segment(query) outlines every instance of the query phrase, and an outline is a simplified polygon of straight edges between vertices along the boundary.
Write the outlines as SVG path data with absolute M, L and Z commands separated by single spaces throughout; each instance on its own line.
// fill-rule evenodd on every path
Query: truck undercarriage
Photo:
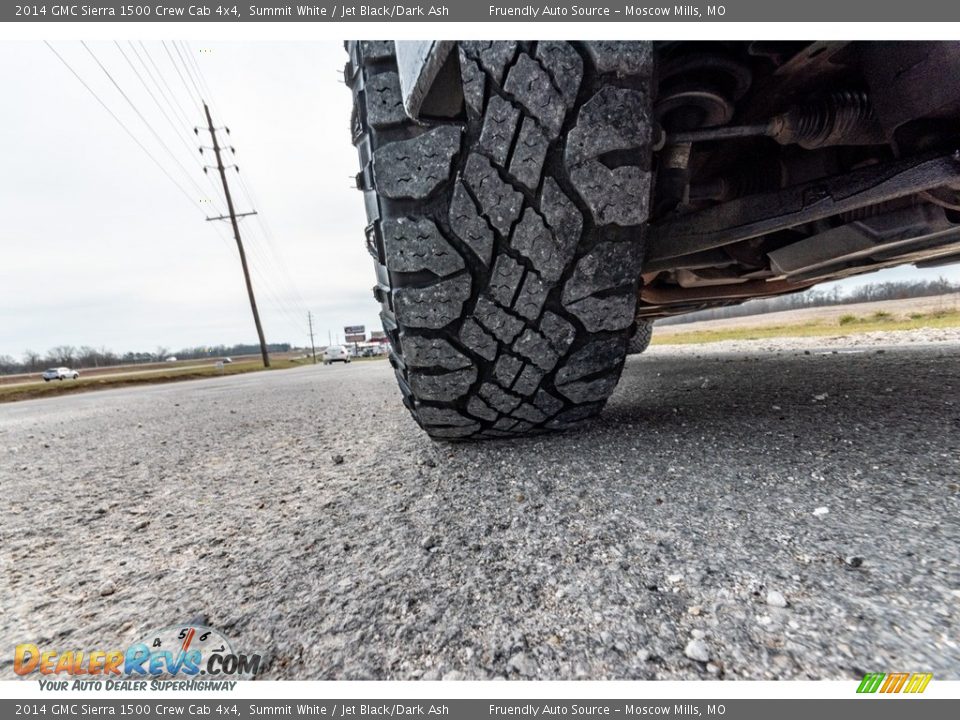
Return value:
M 654 75 L 650 84 L 652 177 L 650 217 L 637 318 L 652 318 L 806 289 L 815 284 L 902 263 L 930 266 L 960 261 L 960 66 L 960 44 L 943 42 L 672 42 L 652 45 Z M 413 43 L 436 69 L 430 83 L 421 83 L 417 112 L 427 116 L 462 111 L 462 95 L 453 52 L 444 60 L 442 43 Z M 627 54 L 644 43 L 619 43 Z
M 701 307 L 803 289 L 817 283 L 907 262 L 928 266 L 960 260 L 960 66 L 960 46 L 954 43 L 759 43 L 679 44 L 658 47 L 658 91 L 653 110 L 660 127 L 657 178 L 638 314 L 653 318 Z
M 599 413 L 618 381 L 626 355 L 644 351 L 654 319 L 803 290 L 819 283 L 905 263 L 928 266 L 960 261 L 960 42 L 753 42 L 359 41 L 348 43 L 347 83 L 354 95 L 353 141 L 358 149 L 367 216 L 366 239 L 378 276 L 375 292 L 402 394 L 414 418 L 435 438 L 492 438 L 561 429 Z

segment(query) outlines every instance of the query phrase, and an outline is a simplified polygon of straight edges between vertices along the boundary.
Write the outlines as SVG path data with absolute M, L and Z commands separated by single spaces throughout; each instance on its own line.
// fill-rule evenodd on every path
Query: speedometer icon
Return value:
M 235 678 L 252 677 L 259 667 L 260 655 L 243 655 L 236 653 L 230 641 L 220 630 L 204 625 L 184 624 L 163 627 L 151 630 L 143 635 L 141 641 L 128 651 L 127 664 L 128 672 L 161 679 L 207 676 L 229 676 Z

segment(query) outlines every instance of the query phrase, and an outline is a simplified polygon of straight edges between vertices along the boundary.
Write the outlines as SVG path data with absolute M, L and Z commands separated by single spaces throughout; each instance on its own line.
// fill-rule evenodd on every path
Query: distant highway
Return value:
M 219 362 L 221 358 L 203 358 L 183 361 L 146 363 L 95 368 L 75 368 L 80 374 L 80 380 L 95 378 L 104 379 L 126 377 L 161 372 L 175 372 L 179 370 L 185 371 L 202 367 L 210 367 Z M 0 387 L 10 387 L 44 384 L 41 373 L 34 373 L 0 376 Z M 230 357 L 236 363 L 259 360 L 260 355 L 239 355 Z M 285 358 L 302 356 L 302 353 L 281 353 L 271 354 L 272 358 Z M 70 380 L 64 380 L 63 383 L 74 382 Z

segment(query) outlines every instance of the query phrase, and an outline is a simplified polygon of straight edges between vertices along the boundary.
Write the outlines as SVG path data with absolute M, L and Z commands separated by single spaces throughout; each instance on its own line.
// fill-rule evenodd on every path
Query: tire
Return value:
M 653 328 L 653 320 L 638 320 L 636 324 L 636 328 L 631 338 L 628 348 L 628 354 L 634 355 L 643 353 L 649 346 L 652 338 Z
M 353 138 L 360 157 L 359 188 L 364 191 L 368 219 L 367 246 L 375 261 L 382 324 L 391 344 L 390 356 L 405 403 L 417 422 L 435 439 L 506 437 L 567 428 L 599 413 L 618 382 L 633 327 L 650 191 L 652 46 L 645 42 L 562 43 L 462 42 L 455 50 L 464 89 L 464 118 L 426 123 L 413 122 L 403 111 L 392 41 L 349 42 L 346 80 L 354 95 Z

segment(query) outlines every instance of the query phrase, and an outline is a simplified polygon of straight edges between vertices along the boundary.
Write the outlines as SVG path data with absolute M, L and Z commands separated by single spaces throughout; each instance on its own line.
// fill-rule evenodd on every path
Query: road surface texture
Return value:
M 0 408 L 0 677 L 12 677 L 13 645 L 25 641 L 60 650 L 128 647 L 150 628 L 198 620 L 221 629 L 241 652 L 263 651 L 267 678 L 317 679 L 410 678 L 795 678 L 858 679 L 867 671 L 933 671 L 938 678 L 960 678 L 960 345 L 943 344 L 833 353 L 832 349 L 718 352 L 705 347 L 661 348 L 628 361 L 620 387 L 602 417 L 577 433 L 471 445 L 432 444 L 403 409 L 387 362 L 307 368 L 20 402 Z

